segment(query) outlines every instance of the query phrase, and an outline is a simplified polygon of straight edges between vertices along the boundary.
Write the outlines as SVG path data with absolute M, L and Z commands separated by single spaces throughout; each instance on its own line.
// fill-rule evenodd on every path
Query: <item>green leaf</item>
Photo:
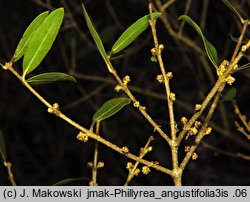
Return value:
M 101 107 L 94 115 L 92 119 L 94 121 L 101 121 L 110 117 L 116 113 L 120 110 L 126 105 L 128 105 L 131 101 L 130 99 L 126 98 L 114 98 L 104 103 Z
M 114 53 L 118 53 L 134 41 L 140 34 L 146 30 L 149 25 L 150 14 L 145 16 L 139 19 L 128 28 L 123 33 L 118 39 L 115 43 L 112 48 L 112 52 Z M 153 19 L 157 19 L 161 14 L 162 13 L 156 12 L 155 12 L 151 15 L 153 15 Z
M 237 91 L 235 88 L 230 88 L 227 90 L 226 91 L 222 98 L 222 101 L 232 101 L 236 95 Z
M 243 19 L 241 15 L 239 13 L 232 5 L 228 0 L 222 0 L 225 5 L 239 18 L 242 23 Z
M 76 82 L 76 79 L 74 77 L 64 73 L 58 72 L 49 72 L 47 73 L 39 74 L 28 79 L 27 82 L 31 84 L 32 85 L 38 85 L 51 83 L 61 81 L 69 81 Z
M 107 66 L 109 71 L 112 73 L 112 69 L 109 64 L 108 59 L 108 57 L 105 50 L 102 42 L 99 35 L 95 29 L 86 10 L 84 5 L 82 2 L 82 7 L 86 22 L 89 30 L 92 36 L 99 51 L 103 59 Z
M 2 131 L 0 129 L 0 152 L 2 157 L 4 161 L 7 159 L 7 154 L 5 144 L 4 136 Z
M 200 36 L 202 38 L 206 53 L 207 53 L 208 57 L 212 63 L 217 69 L 218 65 L 218 56 L 217 51 L 213 45 L 207 40 L 203 34 L 201 29 L 200 28 L 190 17 L 185 15 L 181 15 L 179 18 L 179 20 L 183 20 L 185 21 L 193 27 L 197 32 Z
M 31 23 L 25 31 L 16 49 L 12 60 L 15 62 L 19 60 L 24 54 L 27 48 L 29 42 L 34 33 L 42 23 L 48 15 L 49 13 L 50 12 L 46 11 L 37 16 Z
M 23 64 L 23 78 L 27 74 L 34 70 L 41 62 L 44 58 L 50 49 L 57 35 L 63 19 L 64 15 L 64 10 L 63 8 L 59 8 L 50 13 L 49 15 L 38 28 L 31 38 L 27 48 L 27 50 L 24 55 Z
M 53 186 L 60 186 L 68 184 L 74 182 L 82 180 L 90 180 L 87 178 L 81 177 L 83 178 L 70 178 L 62 180 L 54 184 Z

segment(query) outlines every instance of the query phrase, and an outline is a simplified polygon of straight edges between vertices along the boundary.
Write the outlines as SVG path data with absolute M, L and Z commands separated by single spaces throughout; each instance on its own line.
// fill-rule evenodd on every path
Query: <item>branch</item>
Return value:
M 28 82 L 22 79 L 22 75 L 21 77 L 16 70 L 12 67 L 12 63 L 7 63 L 4 65 L 4 69 L 9 70 L 20 80 L 27 89 L 41 101 L 44 105 L 48 107 L 48 111 L 53 114 L 60 118 L 80 131 L 87 134 L 87 136 L 103 144 L 109 148 L 131 159 L 139 162 L 146 165 L 146 166 L 151 167 L 159 171 L 167 174 L 169 175 L 173 174 L 171 170 L 161 166 L 154 162 L 152 162 L 142 159 L 135 155 L 129 152 L 124 150 L 124 147 L 121 148 L 101 137 L 97 134 L 92 131 L 85 128 L 74 121 L 65 115 L 59 110 L 59 106 L 57 103 L 52 106 L 49 102 L 44 99 Z
M 206 132 L 208 125 L 209 121 L 210 121 L 216 107 L 218 103 L 220 96 L 221 92 L 218 92 L 214 99 L 213 103 L 212 104 L 205 120 L 204 123 L 199 131 L 199 132 L 195 139 L 195 143 L 186 154 L 186 155 L 180 165 L 180 169 L 183 170 L 184 170 L 186 166 L 193 154 L 195 150 L 204 136 L 208 134 Z

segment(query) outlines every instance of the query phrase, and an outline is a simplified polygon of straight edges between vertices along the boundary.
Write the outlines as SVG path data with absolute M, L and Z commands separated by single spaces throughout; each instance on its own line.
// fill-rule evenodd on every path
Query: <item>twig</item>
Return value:
M 132 170 L 130 171 L 126 181 L 124 185 L 124 186 L 128 186 L 128 185 L 131 181 L 135 175 L 136 174 L 135 172 L 139 164 L 138 160 L 133 166 L 132 164 Z M 150 143 L 154 140 L 153 136 L 150 136 L 145 146 L 143 146 L 145 147 L 141 149 L 139 156 L 139 158 L 143 158 L 148 152 L 147 150 L 148 150 Z
M 168 20 L 167 16 L 162 6 L 162 4 L 160 0 L 156 0 L 156 3 L 159 10 L 162 14 L 160 18 L 162 21 L 165 27 L 168 32 L 174 39 L 179 40 L 195 50 L 198 53 L 203 55 L 205 54 L 203 50 L 199 47 L 191 40 L 181 35 L 179 35 L 172 29 L 171 25 Z
M 180 169 L 183 170 L 184 170 L 186 166 L 194 152 L 197 147 L 202 139 L 206 134 L 205 132 L 209 123 L 210 120 L 218 103 L 220 96 L 221 92 L 218 92 L 214 99 L 214 100 L 210 108 L 206 118 L 204 122 L 195 139 L 195 143 L 186 154 L 180 165 Z
M 249 141 L 250 139 L 250 134 L 249 134 L 245 131 L 244 127 L 241 127 L 239 123 L 236 121 L 235 120 L 235 125 L 238 131 L 242 133 Z
M 226 79 L 234 70 L 239 61 L 243 56 L 245 51 L 250 47 L 250 40 L 249 40 L 246 45 L 242 46 L 241 50 L 236 57 L 229 65 L 227 68 L 226 72 L 220 77 L 218 79 L 216 83 L 207 96 L 203 102 L 202 101 L 201 107 L 198 112 L 195 113 L 185 126 L 179 135 L 177 139 L 177 143 L 180 144 L 181 140 L 182 140 L 186 133 L 198 118 L 202 113 L 210 101 L 212 99 L 219 89 L 221 90 L 224 90 L 219 88 L 223 87 L 221 86 L 226 83 Z
M 203 147 L 211 150 L 219 154 L 221 154 L 227 156 L 238 158 L 246 160 L 250 161 L 248 160 L 250 160 L 250 156 L 248 155 L 247 155 L 240 153 L 233 153 L 225 151 L 224 151 L 209 144 L 203 141 L 201 141 L 201 143 Z
M 171 140 L 170 139 L 166 134 L 160 127 L 151 117 L 146 111 L 146 109 L 145 107 L 140 105 L 140 103 L 134 96 L 130 90 L 127 85 L 124 84 L 124 83 L 118 75 L 116 71 L 112 65 L 110 61 L 109 62 L 109 66 L 112 70 L 112 74 L 117 81 L 118 83 L 134 104 L 135 107 L 139 107 L 138 108 L 141 113 L 146 119 L 154 128 L 154 130 L 158 132 L 168 143 L 169 144 L 171 144 Z
M 151 27 L 152 33 L 153 36 L 156 53 L 155 53 L 157 57 L 160 68 L 164 81 L 165 88 L 167 99 L 168 106 L 169 112 L 170 123 L 171 133 L 172 140 L 176 139 L 175 138 L 176 133 L 174 116 L 173 107 L 173 101 L 170 96 L 171 93 L 170 88 L 169 79 L 166 74 L 166 72 L 162 58 L 161 51 L 162 53 L 162 51 L 159 46 L 158 39 L 156 31 L 156 22 L 153 18 L 152 13 L 152 5 L 150 2 L 149 6 L 150 18 L 149 23 Z
M 235 58 L 239 50 L 243 40 L 243 38 L 245 34 L 246 29 L 248 25 L 248 20 L 245 20 L 243 26 L 241 33 L 241 34 L 237 43 L 236 47 L 232 56 L 231 60 L 232 62 Z
M 236 142 L 245 148 L 249 148 L 249 144 L 245 141 L 243 141 L 230 133 L 231 132 L 223 128 L 215 122 L 210 121 L 210 124 L 213 129 L 218 132 L 219 132 L 226 137 L 229 138 L 235 142 Z M 101 82 L 103 82 L 107 83 L 111 85 L 115 85 L 116 83 L 117 82 L 113 79 L 105 77 L 89 75 L 75 73 L 71 75 L 75 77 L 76 78 L 86 80 Z M 164 94 L 160 94 L 152 91 L 142 89 L 136 86 L 132 85 L 130 85 L 129 88 L 132 92 L 135 92 L 144 95 L 161 100 L 166 100 L 166 96 Z M 190 114 L 193 114 L 193 108 L 192 108 L 186 103 L 178 99 L 175 102 L 177 106 L 184 110 Z M 205 118 L 202 114 L 199 118 L 204 121 L 206 119 Z
M 209 0 L 204 0 L 203 3 L 201 11 L 201 16 L 200 25 L 201 29 L 204 29 L 205 27 L 206 22 L 207 12 L 208 8 Z
M 176 1 L 174 0 L 169 0 L 169 1 L 165 3 L 162 7 L 163 10 L 165 10 Z
M 108 83 L 104 83 L 100 85 L 100 86 L 93 90 L 89 93 L 82 97 L 74 101 L 67 105 L 62 108 L 64 110 L 74 107 L 86 101 L 87 100 L 88 100 L 93 97 L 93 96 L 97 94 L 102 90 L 108 86 Z
M 233 100 L 232 105 L 233 105 L 235 114 L 237 115 L 245 127 L 250 134 L 250 124 L 248 124 L 246 120 L 246 116 L 242 114 L 235 100 L 234 102 Z
M 54 6 L 53 8 L 50 4 L 45 3 L 40 0 L 31 0 L 34 2 L 38 5 L 40 5 L 40 6 L 50 10 L 54 10 Z
M 176 145 L 176 131 L 174 115 L 173 102 L 175 101 L 175 97 L 174 93 L 171 93 L 170 88 L 169 79 L 167 76 L 161 54 L 162 51 L 158 42 L 158 39 L 156 29 L 156 20 L 153 19 L 152 12 L 152 3 L 149 3 L 149 8 L 150 18 L 149 23 L 151 27 L 153 38 L 154 39 L 155 51 L 160 68 L 164 81 L 165 88 L 167 99 L 170 123 L 171 133 L 171 144 L 170 144 L 172 156 L 173 171 L 174 175 L 173 176 L 174 182 L 177 186 L 181 185 L 180 176 L 182 174 L 177 171 L 179 170 L 178 163 L 178 148 Z
M 88 136 L 89 137 L 105 145 L 109 148 L 131 159 L 139 162 L 155 169 L 159 171 L 167 174 L 169 175 L 173 174 L 171 170 L 149 161 L 142 159 L 135 155 L 129 152 L 124 152 L 124 149 L 110 142 L 96 134 L 94 132 L 87 129 L 77 123 L 62 113 L 59 109 L 54 107 L 43 98 L 29 83 L 24 80 L 12 66 L 12 63 L 6 63 L 5 65 L 5 69 L 11 71 L 23 84 L 30 92 L 34 95 L 46 106 L 50 109 L 51 112 L 60 118 L 80 131 L 87 134 Z
M 164 26 L 167 31 L 173 38 L 176 42 L 178 45 L 178 41 L 182 42 L 195 51 L 200 55 L 202 59 L 201 62 L 203 63 L 204 67 L 205 70 L 208 75 L 210 80 L 212 81 L 213 79 L 213 75 L 206 60 L 204 60 L 204 59 L 206 55 L 203 49 L 202 49 L 193 42 L 193 41 L 186 37 L 177 33 L 172 27 L 169 21 L 162 4 L 160 0 L 156 0 L 156 3 L 159 10 L 162 14 L 160 17 L 161 21 L 162 21 Z
M 96 186 L 98 185 L 97 182 L 97 178 L 98 162 L 98 142 L 95 140 L 94 158 L 93 162 L 92 173 L 92 179 L 91 184 L 92 186 Z M 100 124 L 99 120 L 96 124 L 96 132 L 94 133 L 99 134 Z
M 185 0 L 187 1 L 186 4 L 185 8 L 184 15 L 188 15 L 188 11 L 189 12 L 192 1 L 193 0 Z M 185 25 L 185 21 L 182 21 L 180 26 L 179 29 L 178 34 L 181 35 L 182 35 L 183 29 Z
M 10 182 L 11 182 L 12 186 L 16 186 L 16 184 L 13 173 L 11 168 L 12 164 L 10 162 L 4 161 L 4 165 L 7 169 Z

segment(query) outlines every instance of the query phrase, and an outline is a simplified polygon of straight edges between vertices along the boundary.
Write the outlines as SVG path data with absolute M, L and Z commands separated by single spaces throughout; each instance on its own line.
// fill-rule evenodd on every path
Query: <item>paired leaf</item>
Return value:
M 126 105 L 128 105 L 131 101 L 130 99 L 126 98 L 114 98 L 104 103 L 101 107 L 94 115 L 92 119 L 94 121 L 101 121 L 110 117 L 116 113 L 120 110 Z
M 203 34 L 201 29 L 200 28 L 190 17 L 185 15 L 181 15 L 179 18 L 179 20 L 183 20 L 192 26 L 197 32 L 200 36 L 202 38 L 206 53 L 207 53 L 208 57 L 212 63 L 217 69 L 218 65 L 218 56 L 217 51 L 213 45 L 207 40 Z
M 150 14 L 145 16 L 139 19 L 128 28 L 123 33 L 118 39 L 115 43 L 112 48 L 112 52 L 114 53 L 118 53 L 119 52 L 125 48 L 135 40 L 140 34 L 146 30 L 149 25 Z M 162 13 L 156 12 L 152 13 L 153 19 L 157 19 L 161 14 Z
M 112 68 L 110 66 L 108 61 L 108 57 L 105 50 L 102 42 L 99 35 L 96 31 L 91 21 L 87 12 L 83 3 L 82 4 L 83 11 L 88 28 L 92 36 L 99 51 L 103 59 L 107 66 L 109 71 L 112 72 Z
M 68 184 L 74 182 L 82 180 L 90 180 L 87 178 L 81 177 L 83 178 L 70 178 L 62 180 L 54 184 L 53 186 L 60 186 Z
M 228 0 L 222 0 L 222 1 L 235 15 L 239 18 L 242 23 L 243 19 L 241 15 L 239 13 L 232 5 Z
M 236 95 L 237 91 L 235 88 L 229 88 L 225 93 L 222 98 L 222 101 L 232 101 Z
M 49 13 L 50 12 L 46 11 L 37 16 L 31 23 L 25 31 L 15 51 L 13 58 L 13 62 L 15 62 L 19 60 L 24 54 L 27 48 L 29 42 L 34 33 L 42 23 L 48 15 Z
M 0 152 L 2 157 L 4 161 L 7 159 L 7 155 L 5 143 L 3 132 L 0 130 Z
M 31 84 L 32 85 L 36 85 L 47 84 L 60 81 L 69 81 L 76 82 L 76 79 L 74 77 L 64 73 L 58 72 L 51 72 L 47 73 L 39 74 L 28 79 L 27 82 Z
M 41 62 L 44 58 L 50 49 L 57 35 L 63 19 L 64 15 L 64 10 L 63 8 L 59 8 L 49 14 L 49 15 L 38 28 L 31 38 L 24 56 L 23 63 L 23 77 L 27 74 L 34 70 Z

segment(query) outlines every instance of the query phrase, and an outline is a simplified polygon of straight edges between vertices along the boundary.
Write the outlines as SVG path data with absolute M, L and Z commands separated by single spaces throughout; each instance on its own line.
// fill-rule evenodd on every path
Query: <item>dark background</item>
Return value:
M 54 45 L 38 69 L 32 72 L 30 76 L 43 72 L 56 71 L 71 73 L 75 70 L 77 83 L 59 83 L 36 87 L 37 91 L 51 103 L 58 102 L 63 112 L 71 118 L 85 127 L 89 128 L 93 114 L 104 102 L 112 98 L 125 95 L 114 91 L 115 83 L 96 48 L 86 26 L 81 7 L 81 2 L 77 0 L 46 1 L 30 0 L 0 0 L 0 60 L 2 64 L 10 60 L 21 37 L 27 26 L 37 15 L 46 10 L 61 7 L 65 7 L 65 18 L 60 32 Z M 13 171 L 15 179 L 18 185 L 51 185 L 65 178 L 87 178 L 72 184 L 79 185 L 88 185 L 91 174 L 91 169 L 87 168 L 87 163 L 93 159 L 94 141 L 90 140 L 85 144 L 76 139 L 78 131 L 63 121 L 47 113 L 47 109 L 32 95 L 28 92 L 16 78 L 7 71 L 0 70 L 0 128 L 4 133 L 9 161 L 13 163 Z M 215 129 L 211 134 L 203 140 L 215 149 L 208 149 L 204 143 L 197 148 L 198 157 L 197 161 L 190 161 L 184 172 L 183 179 L 183 185 L 250 185 L 250 161 L 235 157 L 238 152 L 250 156 L 250 141 L 237 131 L 234 122 L 238 119 L 230 102 L 220 102 L 210 125 Z M 206 71 L 200 55 L 184 43 L 174 39 L 165 28 L 161 20 L 157 20 L 157 29 L 160 42 L 165 46 L 163 57 L 167 70 L 173 72 L 174 77 L 171 81 L 171 90 L 176 93 L 175 115 L 179 130 L 181 130 L 180 118 L 184 116 L 191 117 L 194 105 L 201 102 L 214 84 Z M 130 84 L 132 90 L 142 105 L 146 106 L 148 112 L 162 128 L 169 134 L 169 129 L 167 105 L 164 99 L 164 86 L 158 83 L 155 78 L 160 71 L 156 63 L 150 61 L 151 54 L 150 50 L 153 46 L 153 41 L 148 28 L 138 39 L 123 52 L 123 57 L 113 63 L 121 78 L 128 74 L 132 80 Z M 103 40 L 106 50 L 110 50 L 113 44 L 122 32 L 131 24 L 148 13 L 147 1 L 143 0 L 108 0 L 104 1 L 84 1 L 86 8 Z M 202 28 L 206 37 L 216 46 L 220 60 L 230 59 L 236 44 L 229 36 L 238 37 L 241 29 L 239 21 L 221 1 L 215 0 L 193 0 L 188 15 L 199 24 L 205 3 L 208 3 L 205 25 Z M 126 107 L 115 116 L 103 122 L 100 135 L 119 146 L 127 146 L 131 152 L 138 155 L 140 148 L 144 146 L 149 136 L 153 134 L 153 129 L 137 110 L 131 105 Z M 105 163 L 105 167 L 98 171 L 98 185 L 123 185 L 127 176 L 126 164 L 130 160 L 100 144 L 99 159 Z M 237 90 L 236 100 L 243 114 L 250 116 L 249 80 L 250 76 L 249 70 L 236 73 L 234 86 Z M 170 167 L 171 159 L 169 147 L 156 132 L 153 144 L 153 151 L 144 159 L 158 161 L 161 165 Z M 151 173 L 145 176 L 141 174 L 132 180 L 131 185 L 173 185 L 172 178 L 151 168 Z M 174 30 L 178 32 L 180 24 L 177 17 L 184 13 L 186 1 L 178 0 L 165 11 Z M 188 37 L 203 49 L 203 45 L 197 33 L 187 24 L 184 28 L 184 36 Z M 245 18 L 249 13 L 250 3 L 246 0 L 239 0 L 236 7 Z M 10 185 L 5 167 L 1 163 L 0 168 L 0 185 Z M 205 61 L 209 66 L 209 72 L 213 79 L 217 78 L 216 71 L 206 57 Z M 180 158 L 183 158 L 183 146 L 192 144 L 191 139 L 184 142 L 180 150 Z M 15 68 L 21 73 L 21 61 L 15 64 Z M 242 60 L 242 64 L 249 62 L 249 51 L 247 57 Z M 234 156 L 227 156 L 222 152 L 228 152 Z M 247 34 L 249 39 L 249 28 Z

